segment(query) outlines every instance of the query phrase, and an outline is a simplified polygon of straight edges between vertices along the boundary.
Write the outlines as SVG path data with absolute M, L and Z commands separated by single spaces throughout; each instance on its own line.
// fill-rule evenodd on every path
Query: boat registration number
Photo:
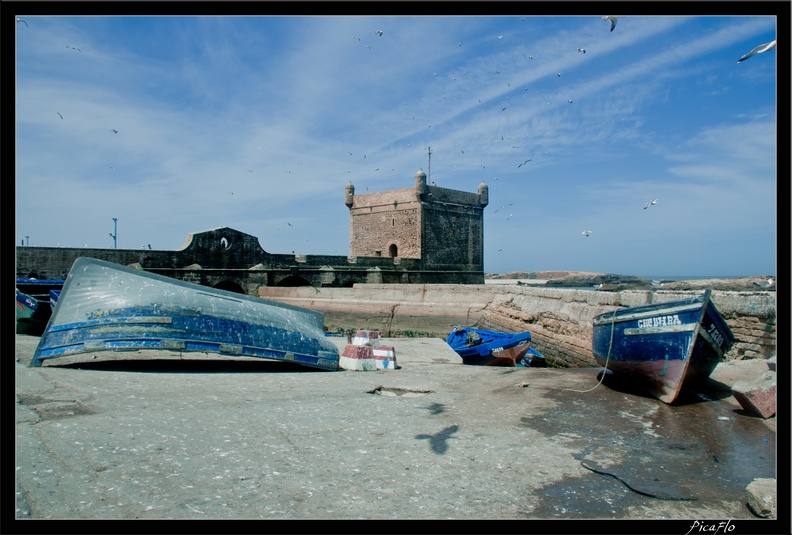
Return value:
M 723 337 L 717 328 L 714 324 L 710 324 L 707 330 L 709 334 L 712 339 L 719 347 L 723 347 L 724 343 Z
M 492 349 L 492 352 L 495 353 L 505 350 L 504 349 L 503 347 L 499 347 L 497 348 Z
M 677 314 L 673 315 L 669 315 L 647 318 L 638 320 L 638 327 L 641 328 L 655 327 L 666 326 L 681 325 L 682 323 Z

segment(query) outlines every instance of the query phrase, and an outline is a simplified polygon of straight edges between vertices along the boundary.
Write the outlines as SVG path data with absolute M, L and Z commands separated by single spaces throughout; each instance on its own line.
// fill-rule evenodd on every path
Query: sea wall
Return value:
M 258 292 L 260 297 L 320 311 L 325 314 L 325 326 L 330 331 L 381 330 L 386 337 L 410 336 L 445 337 L 456 324 L 514 332 L 531 331 L 534 347 L 544 354 L 550 364 L 563 367 L 596 366 L 591 349 L 592 321 L 595 316 L 622 307 L 672 301 L 701 294 L 701 291 L 631 290 L 612 292 L 510 285 L 384 284 L 356 284 L 353 288 L 273 287 L 260 287 Z M 712 295 L 713 301 L 735 335 L 735 343 L 725 360 L 766 359 L 776 354 L 776 296 L 774 292 L 758 291 L 716 291 Z

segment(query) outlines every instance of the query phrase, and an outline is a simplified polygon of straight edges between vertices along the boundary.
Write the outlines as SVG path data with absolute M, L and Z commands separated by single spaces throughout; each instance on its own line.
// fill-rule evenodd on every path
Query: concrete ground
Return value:
M 704 393 L 692 394 L 680 406 L 669 406 L 618 384 L 598 383 L 598 369 L 504 368 L 466 366 L 441 339 L 384 339 L 383 344 L 395 347 L 398 370 L 323 372 L 283 362 L 229 359 L 214 354 L 202 359 L 152 351 L 147 360 L 119 360 L 107 352 L 71 365 L 28 367 L 39 338 L 16 335 L 16 519 L 257 519 L 280 520 L 344 519 L 561 520 L 679 520 L 684 534 L 696 520 L 723 519 L 744 523 L 762 522 L 747 507 L 746 486 L 755 478 L 776 478 L 776 418 L 766 420 L 745 414 L 723 384 L 713 380 Z M 333 338 L 342 350 L 347 339 Z

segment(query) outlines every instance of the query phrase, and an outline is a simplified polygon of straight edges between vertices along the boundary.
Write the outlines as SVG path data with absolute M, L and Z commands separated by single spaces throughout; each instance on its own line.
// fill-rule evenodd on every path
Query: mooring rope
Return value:
M 578 390 L 565 388 L 564 390 L 573 392 L 584 393 L 590 392 L 597 388 L 603 381 L 606 374 L 613 343 L 615 327 L 615 320 L 616 314 L 619 310 L 618 308 L 613 311 L 612 322 L 612 326 L 610 338 L 609 347 L 606 358 L 605 364 L 600 378 L 596 385 L 589 389 L 585 390 Z
M 585 468 L 595 473 L 613 478 L 625 485 L 629 489 L 634 492 L 644 496 L 671 501 L 694 501 L 698 498 L 678 498 L 658 495 L 638 490 L 634 488 L 625 481 L 617 476 L 613 474 L 595 469 L 585 464 L 585 462 L 581 460 L 581 465 Z

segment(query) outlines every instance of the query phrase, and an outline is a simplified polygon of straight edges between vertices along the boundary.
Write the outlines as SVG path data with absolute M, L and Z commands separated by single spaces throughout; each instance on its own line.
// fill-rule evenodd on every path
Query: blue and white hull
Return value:
M 324 335 L 322 313 L 271 301 L 190 283 L 92 258 L 77 258 L 57 299 L 57 303 L 30 365 L 37 366 L 60 357 L 105 351 L 163 350 L 177 353 L 208 352 L 237 357 L 255 357 L 292 362 L 326 370 L 338 370 L 338 348 Z
M 710 375 L 734 342 L 734 335 L 711 300 L 711 291 L 707 290 L 703 295 L 678 301 L 630 307 L 599 315 L 594 318 L 592 347 L 594 356 L 598 363 L 617 375 L 634 379 L 645 386 L 647 393 L 670 405 L 676 400 L 684 387 L 705 381 Z

